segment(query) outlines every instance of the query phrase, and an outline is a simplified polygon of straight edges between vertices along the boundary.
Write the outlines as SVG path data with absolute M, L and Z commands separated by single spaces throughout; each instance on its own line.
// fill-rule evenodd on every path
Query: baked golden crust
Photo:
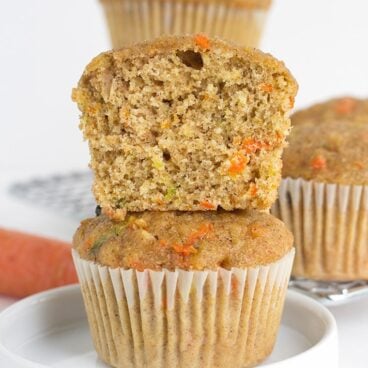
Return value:
M 349 97 L 330 100 L 324 103 L 315 105 L 309 108 L 295 113 L 292 117 L 292 131 L 289 137 L 289 146 L 285 149 L 283 157 L 283 177 L 302 178 L 319 182 L 353 185 L 368 185 L 368 101 Z
M 272 0 L 181 0 L 180 2 L 201 3 L 221 3 L 226 5 L 227 6 L 233 6 L 241 8 L 254 9 L 262 9 L 266 10 L 267 9 L 271 6 Z M 103 3 L 108 3 L 121 2 L 121 0 L 99 0 Z M 178 2 L 180 1 L 174 0 L 162 0 L 162 2 L 170 1 L 171 2 Z
M 224 209 L 228 210 L 249 208 L 268 209 L 275 200 L 281 175 L 281 154 L 290 125 L 289 114 L 297 89 L 297 84 L 283 63 L 255 49 L 241 48 L 217 39 L 209 39 L 201 35 L 195 36 L 167 37 L 115 51 L 101 54 L 88 65 L 73 96 L 83 114 L 81 120 L 81 127 L 89 144 L 92 157 L 91 165 L 95 175 L 94 191 L 97 201 L 111 217 L 123 217 L 127 211 L 157 210 L 162 211 L 173 210 L 192 211 Z
M 164 268 L 172 270 L 176 268 L 198 270 L 224 268 L 229 269 L 233 267 L 243 268 L 269 264 L 281 259 L 292 247 L 293 237 L 282 222 L 267 213 L 252 211 L 240 211 L 228 212 L 148 212 L 129 214 L 123 222 L 115 222 L 103 215 L 83 221 L 74 236 L 73 245 L 83 259 L 95 261 L 100 264 L 113 267 L 160 270 Z
M 349 96 L 345 96 L 337 98 L 331 99 L 324 102 L 315 104 L 307 108 L 295 112 L 292 116 L 292 125 L 295 126 L 299 124 L 308 123 L 318 124 L 331 122 L 332 121 L 337 121 L 359 123 L 368 124 L 368 99 L 361 99 Z

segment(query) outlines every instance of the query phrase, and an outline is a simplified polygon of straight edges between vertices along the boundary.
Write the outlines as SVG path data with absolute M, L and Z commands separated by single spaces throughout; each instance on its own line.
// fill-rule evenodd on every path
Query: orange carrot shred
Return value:
M 140 272 L 143 272 L 145 268 L 144 264 L 142 262 L 138 261 L 134 261 L 130 263 L 130 267 Z
M 311 161 L 311 167 L 314 169 L 318 170 L 325 169 L 327 165 L 327 162 L 325 158 L 321 155 L 316 155 Z
M 194 244 L 198 241 L 202 239 L 209 233 L 213 230 L 213 225 L 209 223 L 207 224 L 202 224 L 197 231 L 195 231 L 189 235 L 189 236 L 186 241 L 182 244 L 173 244 L 172 247 L 176 252 L 185 256 L 187 256 L 191 254 L 196 254 L 197 250 L 194 246 Z
M 246 152 L 244 153 L 250 154 L 255 152 L 260 149 L 268 149 L 272 146 L 267 142 L 263 142 L 252 138 L 245 138 L 242 143 L 242 149 Z
M 290 108 L 293 108 L 295 103 L 295 98 L 291 96 L 289 98 L 290 104 Z
M 191 254 L 194 254 L 198 251 L 193 246 L 189 246 L 178 244 L 173 244 L 173 248 L 176 252 L 185 256 L 187 256 Z
M 250 193 L 253 197 L 257 195 L 258 188 L 257 188 L 256 184 L 254 184 L 252 183 L 250 187 Z
M 276 137 L 278 141 L 283 140 L 281 139 L 285 136 L 281 133 L 279 132 L 276 132 Z
M 228 170 L 228 173 L 233 176 L 240 174 L 243 172 L 247 164 L 247 159 L 242 152 L 240 152 L 240 151 L 236 153 L 230 161 L 230 166 Z
M 210 202 L 208 201 L 202 201 L 200 204 L 200 206 L 206 209 L 214 209 L 216 206 Z
M 194 42 L 195 40 L 196 45 L 203 49 L 209 49 L 210 47 L 210 43 L 209 39 L 205 36 L 201 34 L 199 34 L 194 37 Z
M 273 91 L 273 87 L 272 84 L 268 83 L 263 83 L 260 85 L 260 89 L 265 92 L 270 93 Z
M 337 113 L 341 115 L 347 115 L 351 113 L 354 109 L 356 107 L 357 103 L 354 99 L 350 98 L 345 98 L 341 99 L 336 102 L 335 109 L 336 113 Z
M 354 166 L 358 169 L 360 169 L 358 170 L 364 169 L 364 164 L 362 162 L 358 161 L 356 161 L 355 163 L 354 161 Z
M 191 234 L 188 238 L 186 242 L 187 245 L 192 245 L 199 240 L 200 240 L 210 232 L 213 230 L 213 225 L 211 224 L 203 224 L 199 229 Z
M 261 142 L 256 140 L 252 138 L 247 138 L 243 140 L 242 145 L 242 149 L 248 154 L 256 152 L 257 150 L 261 148 L 262 144 Z

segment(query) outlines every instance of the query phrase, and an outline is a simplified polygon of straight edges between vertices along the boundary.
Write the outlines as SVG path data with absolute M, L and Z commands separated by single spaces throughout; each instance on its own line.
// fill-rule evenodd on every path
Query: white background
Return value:
M 0 100 L 1 112 L 0 119 L 1 133 L 0 156 L 0 170 L 11 167 L 23 170 L 25 166 L 37 170 L 41 168 L 54 171 L 86 166 L 88 159 L 86 145 L 82 144 L 81 135 L 77 129 L 78 113 L 70 99 L 71 89 L 77 82 L 85 65 L 93 56 L 109 47 L 103 16 L 98 0 L 0 0 Z M 269 19 L 262 45 L 263 49 L 284 60 L 299 82 L 301 88 L 295 105 L 299 107 L 327 97 L 349 93 L 362 96 L 368 95 L 368 1 L 362 0 L 275 0 Z
M 77 224 L 76 220 L 63 218 L 36 208 L 31 208 L 8 197 L 4 189 L 9 182 L 21 178 L 86 168 L 88 163 L 88 151 L 78 129 L 78 112 L 70 99 L 71 90 L 76 84 L 86 63 L 98 53 L 109 48 L 108 37 L 98 0 L 0 0 L 0 198 L 0 225 L 41 233 L 69 240 Z M 299 82 L 300 88 L 296 104 L 297 108 L 332 96 L 348 94 L 359 96 L 368 96 L 368 0 L 275 0 L 268 22 L 262 45 L 262 49 L 285 61 Z M 368 341 L 368 300 L 333 309 L 339 325 L 341 346 L 341 367 L 363 368 L 368 366 L 365 349 Z M 6 301 L 0 298 L 0 305 Z

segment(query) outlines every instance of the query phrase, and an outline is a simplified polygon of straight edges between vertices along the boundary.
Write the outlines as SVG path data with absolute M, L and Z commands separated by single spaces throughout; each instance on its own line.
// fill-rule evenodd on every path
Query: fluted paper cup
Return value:
M 161 271 L 146 270 L 142 272 L 133 269 L 109 268 L 81 259 L 74 249 L 73 255 L 80 281 L 91 331 L 95 347 L 101 359 L 115 367 L 128 368 L 171 368 L 176 367 L 207 368 L 242 368 L 252 366 L 269 355 L 272 351 L 279 325 L 295 250 L 289 251 L 281 260 L 268 265 L 245 269 L 232 268 L 231 270 L 220 268 L 216 271 L 186 271 L 178 269 L 172 271 L 165 269 Z
M 279 192 L 279 198 L 272 209 L 272 214 L 281 219 L 292 232 L 294 236 L 296 254 L 293 271 L 293 276 L 321 280 L 331 280 L 340 281 L 362 279 L 368 279 L 368 186 L 328 184 L 300 179 L 287 178 L 282 180 Z
M 152 39 L 162 35 L 180 35 L 202 33 L 230 40 L 242 46 L 258 47 L 268 12 L 267 7 L 256 7 L 242 6 L 240 1 L 178 0 L 101 0 L 110 32 L 112 44 L 115 49 L 138 42 Z

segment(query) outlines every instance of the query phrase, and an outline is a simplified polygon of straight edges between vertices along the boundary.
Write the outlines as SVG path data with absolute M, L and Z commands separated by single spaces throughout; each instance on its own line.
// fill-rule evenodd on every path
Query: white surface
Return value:
M 88 158 L 87 148 L 77 128 L 78 112 L 70 100 L 71 89 L 76 83 L 85 65 L 94 55 L 108 47 L 108 39 L 97 0 L 65 0 L 61 1 L 31 0 L 0 1 L 0 63 L 1 67 L 0 102 L 1 111 L 0 126 L 1 135 L 0 154 L 0 225 L 70 240 L 78 221 L 61 217 L 23 204 L 8 197 L 4 189 L 7 183 L 17 179 L 87 167 Z M 300 88 L 296 106 L 300 107 L 327 97 L 349 93 L 360 96 L 368 96 L 368 50 L 366 43 L 368 32 L 368 2 L 364 0 L 275 0 L 265 33 L 263 49 L 284 60 L 298 80 Z M 340 368 L 367 368 L 366 346 L 368 339 L 368 298 L 348 305 L 330 309 L 337 318 L 340 341 Z M 0 307 L 9 303 L 10 299 L 0 298 Z
M 107 367 L 98 360 L 92 346 L 79 286 L 70 286 L 39 294 L 15 304 L 0 315 L 0 364 L 12 364 L 16 367 L 55 367 L 72 368 Z M 327 309 L 310 299 L 300 294 L 290 291 L 287 296 L 284 316 L 276 345 L 272 354 L 262 366 L 276 368 L 308 368 L 319 364 L 333 368 L 337 368 L 337 333 L 335 321 Z

